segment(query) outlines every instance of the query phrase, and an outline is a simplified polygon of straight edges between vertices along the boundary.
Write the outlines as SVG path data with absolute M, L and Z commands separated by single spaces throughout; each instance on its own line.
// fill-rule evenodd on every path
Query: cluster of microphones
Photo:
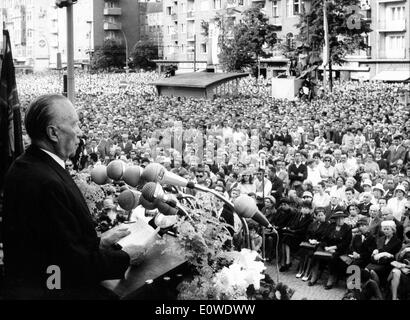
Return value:
M 192 195 L 188 195 L 180 192 L 178 194 L 168 193 L 164 191 L 163 186 L 169 186 L 193 189 L 200 191 L 212 193 L 228 205 L 241 217 L 246 219 L 250 218 L 264 227 L 269 229 L 275 233 L 275 230 L 265 217 L 258 209 L 254 199 L 246 195 L 242 195 L 236 198 L 232 203 L 214 190 L 205 187 L 197 184 L 169 171 L 159 163 L 154 163 L 148 164 L 145 168 L 135 165 L 128 166 L 121 160 L 114 160 L 107 165 L 109 166 L 99 165 L 94 167 L 91 172 L 91 178 L 96 184 L 103 185 L 115 181 L 123 180 L 130 188 L 125 190 L 120 193 L 117 200 L 120 207 L 127 211 L 131 211 L 140 205 L 148 210 L 152 210 L 156 209 L 164 215 L 176 215 L 180 212 L 184 213 L 189 219 L 190 217 L 186 209 L 179 201 L 184 198 L 192 198 Z

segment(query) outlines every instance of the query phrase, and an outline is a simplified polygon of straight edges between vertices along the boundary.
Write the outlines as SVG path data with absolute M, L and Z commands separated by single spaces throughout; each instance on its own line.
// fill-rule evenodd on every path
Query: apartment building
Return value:
M 19 64 L 25 64 L 33 66 L 35 70 L 42 70 L 57 67 L 57 53 L 61 54 L 62 63 L 65 64 L 67 47 L 66 38 L 66 8 L 61 9 L 56 7 L 53 0 L 0 0 L 0 7 L 2 19 L 10 32 L 13 52 L 13 56 Z M 113 39 L 127 45 L 129 54 L 134 45 L 140 38 L 138 18 L 138 0 L 87 0 L 79 1 L 73 5 L 74 45 L 74 58 L 76 63 L 88 63 L 92 52 L 103 44 L 106 39 Z
M 149 1 L 139 2 L 139 23 L 140 39 L 154 43 L 158 48 L 158 54 L 161 59 L 163 56 L 163 4 L 162 0 L 157 0 L 153 1 Z
M 349 78 L 361 80 L 370 80 L 374 79 L 385 80 L 397 80 L 404 81 L 410 78 L 410 33 L 409 29 L 410 7 L 410 0 L 361 0 L 362 14 L 366 19 L 371 20 L 371 27 L 372 31 L 368 36 L 369 50 L 359 52 L 355 55 L 347 56 L 347 63 L 344 67 L 350 70 Z

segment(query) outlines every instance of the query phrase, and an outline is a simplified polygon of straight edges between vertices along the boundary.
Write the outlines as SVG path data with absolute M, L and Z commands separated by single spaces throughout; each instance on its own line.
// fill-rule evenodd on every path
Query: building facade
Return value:
M 368 35 L 368 39 L 369 50 L 359 52 L 355 55 L 346 56 L 348 62 L 344 67 L 348 73 L 347 77 L 359 80 L 369 80 L 373 79 L 388 80 L 394 79 L 401 80 L 405 80 L 406 76 L 410 71 L 410 27 L 409 23 L 410 15 L 410 0 L 361 0 L 362 15 L 371 22 L 371 26 L 372 32 Z
M 158 55 L 161 60 L 163 57 L 163 4 L 162 0 L 153 1 L 139 2 L 139 20 L 140 40 L 149 41 L 158 47 Z
M 10 32 L 12 45 L 13 55 L 18 64 L 25 64 L 33 66 L 35 70 L 42 70 L 57 67 L 57 54 L 60 53 L 62 64 L 66 62 L 67 43 L 66 22 L 66 8 L 61 9 L 56 7 L 53 0 L 0 0 L 0 7 L 2 19 Z M 138 0 L 87 0 L 79 1 L 73 5 L 74 45 L 74 60 L 78 63 L 89 63 L 92 52 L 102 46 L 105 40 L 113 39 L 118 41 L 128 48 L 128 54 L 140 37 L 138 19 Z
M 171 60 L 183 60 L 192 61 L 193 59 L 211 62 L 217 64 L 219 30 L 216 26 L 216 21 L 223 19 L 231 19 L 234 23 L 240 20 L 242 12 L 252 6 L 259 5 L 263 7 L 263 10 L 269 18 L 269 22 L 279 27 L 278 37 L 283 39 L 294 38 L 298 32 L 296 25 L 299 21 L 298 14 L 302 12 L 304 2 L 300 0 L 198 0 L 163 0 L 164 12 L 164 58 Z

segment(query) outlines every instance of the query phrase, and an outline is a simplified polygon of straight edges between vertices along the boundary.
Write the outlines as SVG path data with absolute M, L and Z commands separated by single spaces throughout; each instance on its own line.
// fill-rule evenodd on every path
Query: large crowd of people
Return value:
M 346 280 L 348 266 L 359 266 L 362 287 L 354 289 L 347 281 L 348 292 L 345 299 L 408 299 L 410 295 L 410 124 L 409 109 L 401 101 L 400 91 L 409 84 L 374 82 L 336 82 L 333 91 L 311 101 L 300 100 L 292 101 L 271 98 L 269 82 L 257 82 L 251 78 L 240 79 L 238 95 L 215 97 L 209 100 L 193 98 L 158 97 L 151 83 L 161 76 L 155 73 L 117 74 L 94 74 L 78 73 L 76 79 L 76 107 L 79 113 L 83 135 L 75 157 L 66 162 L 67 170 L 89 170 L 99 164 L 106 164 L 115 159 L 144 167 L 151 162 L 158 162 L 175 173 L 219 192 L 232 200 L 242 194 L 252 196 L 263 213 L 280 234 L 265 232 L 251 225 L 251 233 L 255 248 L 269 261 L 280 261 L 280 272 L 289 272 L 292 263 L 298 262 L 296 277 L 313 287 L 326 273 L 325 289 L 332 289 L 339 280 Z M 19 95 L 23 110 L 37 96 L 43 93 L 61 92 L 61 77 L 56 73 L 38 77 L 34 75 L 19 76 L 17 80 Z M 112 211 L 116 203 L 107 198 L 104 204 Z M 30 144 L 29 139 L 25 135 L 25 143 Z

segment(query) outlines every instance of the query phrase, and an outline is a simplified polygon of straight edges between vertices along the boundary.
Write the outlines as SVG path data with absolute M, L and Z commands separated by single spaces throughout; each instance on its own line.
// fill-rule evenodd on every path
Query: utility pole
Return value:
M 194 72 L 196 72 L 196 34 L 194 34 L 194 49 L 193 47 L 194 51 Z
M 327 0 L 324 0 L 323 11 L 324 30 L 325 42 L 324 58 L 323 69 L 323 85 L 326 90 L 327 82 L 326 73 L 328 64 L 329 64 L 330 51 L 329 38 L 328 22 L 327 15 Z
M 75 102 L 75 98 L 74 91 L 75 93 L 74 70 L 74 50 L 73 45 L 74 47 L 73 26 L 73 8 L 72 3 L 67 5 L 67 63 L 67 96 L 73 105 Z

